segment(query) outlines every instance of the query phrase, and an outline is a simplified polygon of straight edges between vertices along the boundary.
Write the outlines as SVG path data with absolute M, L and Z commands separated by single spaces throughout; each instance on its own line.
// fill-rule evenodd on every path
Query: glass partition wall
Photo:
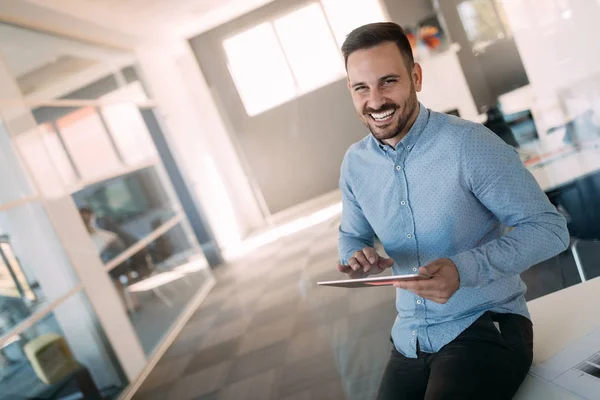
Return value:
M 111 396 L 120 391 L 139 374 L 189 310 L 195 306 L 214 283 L 208 264 L 185 215 L 141 113 L 154 110 L 152 104 L 135 69 L 135 59 L 127 52 L 93 46 L 0 23 L 0 37 L 11 38 L 0 42 L 0 397 L 61 395 L 85 391 L 72 383 L 81 381 L 79 374 L 89 373 L 94 386 L 105 396 Z M 32 349 L 50 340 L 64 341 L 81 369 L 66 372 L 54 380 L 47 380 Z

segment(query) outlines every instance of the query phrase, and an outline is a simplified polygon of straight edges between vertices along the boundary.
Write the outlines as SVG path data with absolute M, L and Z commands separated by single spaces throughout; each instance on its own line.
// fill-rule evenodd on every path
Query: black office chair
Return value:
M 509 125 L 504 118 L 502 113 L 496 105 L 492 107 L 488 107 L 486 111 L 487 119 L 484 125 L 493 132 L 497 134 L 500 138 L 508 144 L 514 147 L 518 147 L 519 145 L 515 138 L 511 129 Z
M 600 275 L 600 171 L 579 179 L 574 182 L 548 193 L 550 200 L 567 218 L 569 232 L 572 239 L 570 248 L 582 282 Z M 587 253 L 592 254 L 592 260 L 586 263 L 582 256 L 581 248 L 588 248 Z

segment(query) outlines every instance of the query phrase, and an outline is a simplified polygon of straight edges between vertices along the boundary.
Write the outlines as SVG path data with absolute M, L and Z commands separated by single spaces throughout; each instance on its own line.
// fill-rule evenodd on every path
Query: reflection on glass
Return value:
M 145 353 L 150 354 L 190 300 L 197 294 L 199 289 L 212 278 L 207 261 L 183 224 L 179 224 L 154 239 L 147 245 L 109 271 L 111 277 L 124 306 L 129 314 Z
M 176 215 L 173 204 L 166 190 L 168 183 L 162 180 L 155 167 L 148 167 L 131 173 L 93 184 L 73 194 L 73 198 L 80 211 L 85 224 L 103 261 L 107 263 L 124 251 L 149 235 Z
M 157 157 L 157 154 L 146 126 L 138 109 L 133 103 L 120 103 L 102 107 L 101 112 L 103 118 L 114 140 L 116 146 L 124 162 L 129 165 L 133 166 Z
M 120 169 L 121 162 L 111 139 L 100 116 L 94 107 L 85 107 L 73 112 L 57 120 L 56 125 L 78 172 L 83 180 L 92 180 Z
M 37 127 L 27 132 L 21 133 L 14 139 L 22 157 L 29 167 L 29 170 L 38 187 L 42 194 L 49 197 L 56 197 L 60 196 L 64 193 L 66 186 L 74 183 L 78 179 L 74 169 L 56 133 L 48 123 Z
M 457 7 L 463 26 L 474 51 L 482 51 L 488 46 L 497 40 L 505 38 L 510 34 L 510 29 L 506 24 L 506 20 L 503 13 L 502 18 L 498 13 L 493 0 L 466 0 L 459 4 Z
M 30 328 L 18 334 L 4 337 L 0 349 L 0 399 L 49 398 L 91 398 L 95 394 L 99 394 L 105 398 L 114 398 L 123 388 L 125 384 L 120 377 L 118 364 L 112 359 L 105 340 L 85 296 L 79 292 Z M 0 325 L 4 315 L 0 312 Z
M 78 282 L 66 255 L 63 251 L 48 219 L 41 205 L 37 203 L 29 203 L 0 212 L 0 312 L 2 316 L 0 324 L 0 336 L 13 328 L 48 302 L 65 294 L 76 286 Z
M 34 302 L 36 298 L 16 256 L 10 243 L 7 236 L 0 236 L 0 295 L 16 297 L 21 297 L 29 303 Z

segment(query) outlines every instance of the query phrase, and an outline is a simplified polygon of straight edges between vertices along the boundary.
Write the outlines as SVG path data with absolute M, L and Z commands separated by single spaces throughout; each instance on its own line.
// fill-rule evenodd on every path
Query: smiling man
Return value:
M 380 385 L 378 399 L 510 399 L 521 384 L 532 362 L 532 326 L 524 297 L 526 288 L 519 275 L 531 266 L 555 255 L 567 248 L 569 240 L 565 219 L 558 213 L 521 162 L 515 150 L 481 125 L 426 109 L 417 99 L 423 80 L 421 68 L 413 59 L 410 45 L 400 26 L 391 22 L 364 25 L 350 33 L 342 47 L 348 76 L 348 85 L 356 111 L 371 134 L 349 148 L 341 168 L 340 188 L 344 199 L 339 238 L 340 263 L 338 269 L 353 278 L 377 274 L 390 267 L 395 275 L 420 272 L 432 275 L 430 280 L 396 283 L 396 302 L 398 315 L 392 329 L 393 350 Z M 380 239 L 389 258 L 382 257 L 373 249 L 375 235 Z

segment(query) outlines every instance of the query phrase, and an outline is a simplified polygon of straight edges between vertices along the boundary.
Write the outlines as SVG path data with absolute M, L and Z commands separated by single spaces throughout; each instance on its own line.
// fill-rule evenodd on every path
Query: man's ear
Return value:
M 411 76 L 416 92 L 420 92 L 422 88 L 422 81 L 423 77 L 422 73 L 422 69 L 419 63 L 414 63 L 412 70 Z

